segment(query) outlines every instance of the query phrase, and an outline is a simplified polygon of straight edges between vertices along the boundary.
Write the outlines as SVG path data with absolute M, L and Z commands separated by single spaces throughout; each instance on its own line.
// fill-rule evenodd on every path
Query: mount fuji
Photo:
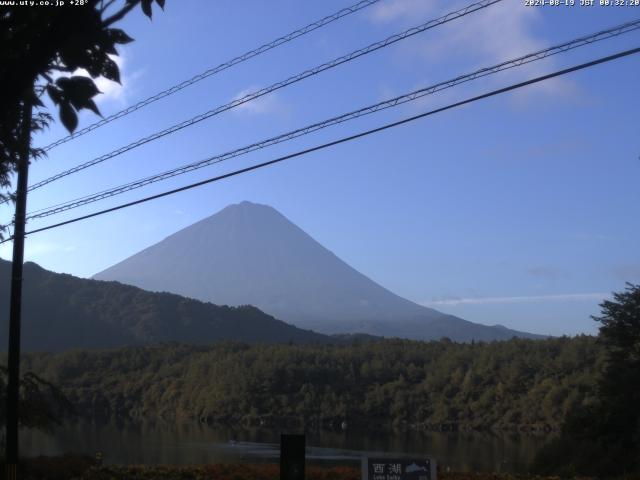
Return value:
M 165 291 L 220 305 L 252 305 L 279 319 L 299 327 L 329 334 L 364 333 L 381 336 L 428 340 L 447 337 L 455 341 L 484 341 L 509 339 L 513 337 L 543 338 L 537 335 L 508 329 L 499 325 L 490 326 L 474 323 L 416 304 L 393 293 L 356 270 L 336 256 L 272 207 L 244 201 L 227 207 L 215 214 L 177 232 L 94 276 L 98 280 L 112 280 L 153 291 Z

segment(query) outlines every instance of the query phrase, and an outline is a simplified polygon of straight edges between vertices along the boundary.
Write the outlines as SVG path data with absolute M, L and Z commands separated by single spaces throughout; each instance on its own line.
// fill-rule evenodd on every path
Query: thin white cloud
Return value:
M 523 8 L 519 1 L 506 0 L 474 13 L 462 19 L 455 20 L 443 26 L 442 30 L 419 38 L 422 52 L 430 59 L 437 59 L 471 53 L 484 59 L 502 60 L 521 55 L 531 50 L 542 48 L 544 44 L 533 34 L 533 27 L 542 16 L 537 9 Z M 380 4 L 372 13 L 371 18 L 378 22 L 395 22 L 403 26 L 419 24 L 461 7 L 465 4 L 461 1 L 455 2 L 448 1 L 394 0 Z
M 242 104 L 234 108 L 234 111 L 238 113 L 242 113 L 250 115 L 257 115 L 273 113 L 279 109 L 279 102 L 276 92 L 268 94 Z M 261 89 L 257 86 L 251 86 L 243 90 L 233 97 L 232 101 L 238 100 Z
M 372 10 L 370 15 L 373 20 L 379 22 L 387 22 L 400 19 L 407 20 L 413 20 L 416 18 L 420 18 L 425 15 L 431 15 L 436 10 L 435 6 L 435 2 L 420 0 L 389 0 L 379 4 Z
M 576 294 L 558 294 L 530 296 L 495 297 L 473 298 L 455 298 L 440 300 L 420 302 L 425 306 L 447 306 L 470 305 L 495 304 L 525 303 L 532 302 L 565 301 L 600 301 L 611 296 L 609 293 L 580 293 Z
M 540 9 L 523 8 L 520 1 L 506 0 L 459 20 L 451 22 L 436 34 L 424 36 L 415 42 L 403 43 L 401 47 L 412 56 L 423 57 L 425 69 L 432 73 L 437 61 L 459 59 L 461 67 L 467 62 L 464 72 L 495 64 L 546 48 L 551 45 L 539 37 L 534 30 L 535 25 L 541 21 Z M 383 3 L 373 10 L 371 17 L 374 22 L 394 22 L 415 25 L 465 5 L 460 2 L 429 2 L 417 0 L 393 0 Z M 548 96 L 566 96 L 574 90 L 574 85 L 570 80 L 555 78 L 514 93 L 513 97 L 520 106 L 534 95 L 541 94 Z M 553 70 L 554 59 L 549 59 L 542 62 L 535 62 L 510 71 L 503 72 L 483 82 L 494 82 L 499 78 L 511 80 L 522 77 L 523 72 L 529 77 L 538 76 Z M 469 65 L 468 58 L 472 58 L 473 64 Z

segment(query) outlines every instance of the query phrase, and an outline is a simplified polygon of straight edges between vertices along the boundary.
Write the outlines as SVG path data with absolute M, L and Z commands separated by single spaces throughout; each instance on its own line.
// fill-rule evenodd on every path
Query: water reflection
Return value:
M 275 462 L 279 453 L 279 431 L 260 429 L 235 429 L 209 426 L 197 423 L 166 423 L 162 422 L 132 423 L 113 422 L 105 424 L 77 422 L 57 428 L 51 433 L 24 430 L 21 434 L 21 451 L 24 456 L 45 455 L 56 455 L 69 452 L 91 454 L 101 450 L 105 463 L 115 464 L 168 464 L 245 463 Z M 402 452 L 433 455 L 440 465 L 460 471 L 526 472 L 536 453 L 550 437 L 484 433 L 396 432 L 367 432 L 348 430 L 307 432 L 307 457 L 311 463 L 338 463 L 358 465 L 361 456 L 374 452 Z

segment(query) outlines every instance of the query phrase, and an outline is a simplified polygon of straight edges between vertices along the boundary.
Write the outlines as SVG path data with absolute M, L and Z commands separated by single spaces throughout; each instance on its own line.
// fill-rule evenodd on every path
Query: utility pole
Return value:
M 32 104 L 28 93 L 24 100 L 21 123 L 20 141 L 21 147 L 19 162 L 17 168 L 16 204 L 14 222 L 12 271 L 11 286 L 8 355 L 7 416 L 6 423 L 6 480 L 17 480 L 18 452 L 18 423 L 19 401 L 20 366 L 21 309 L 26 207 L 30 148 Z

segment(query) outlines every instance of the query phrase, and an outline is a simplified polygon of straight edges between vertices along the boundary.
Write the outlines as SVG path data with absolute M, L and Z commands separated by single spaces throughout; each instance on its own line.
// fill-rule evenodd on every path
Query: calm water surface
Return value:
M 98 451 L 102 452 L 105 464 L 172 464 L 241 463 L 278 462 L 280 431 L 259 429 L 251 430 L 236 430 L 191 423 L 186 424 L 162 423 L 125 424 L 119 423 L 95 424 L 84 421 L 58 428 L 52 433 L 21 431 L 21 456 L 54 455 L 73 452 L 93 455 Z M 350 464 L 359 466 L 361 457 L 373 452 L 396 452 L 426 454 L 435 457 L 439 465 L 459 471 L 527 472 L 536 452 L 548 441 L 550 437 L 481 433 L 362 432 L 348 429 L 340 432 L 329 431 L 307 432 L 307 459 L 314 463 Z

